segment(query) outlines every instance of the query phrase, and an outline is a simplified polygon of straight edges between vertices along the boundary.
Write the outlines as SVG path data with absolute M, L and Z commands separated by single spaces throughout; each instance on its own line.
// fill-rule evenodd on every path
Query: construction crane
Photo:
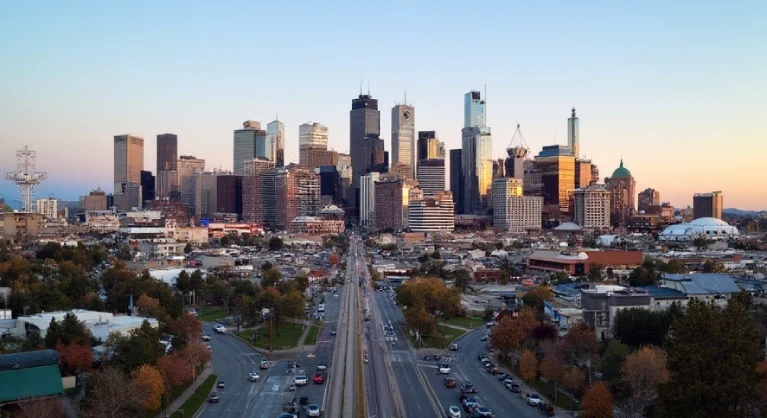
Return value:
M 17 162 L 17 167 L 15 172 L 5 172 L 5 178 L 16 184 L 19 188 L 22 199 L 22 211 L 29 212 L 32 210 L 31 198 L 33 193 L 34 187 L 38 185 L 47 178 L 47 172 L 35 172 L 36 160 L 36 153 L 26 146 L 16 152 Z

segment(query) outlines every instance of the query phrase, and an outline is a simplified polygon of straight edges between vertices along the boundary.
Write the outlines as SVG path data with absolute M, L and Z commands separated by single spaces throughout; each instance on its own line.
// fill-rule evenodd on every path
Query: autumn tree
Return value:
M 162 395 L 165 391 L 165 385 L 164 378 L 156 367 L 145 364 L 132 372 L 131 376 L 133 383 L 139 390 L 142 399 L 141 403 L 144 409 L 151 411 L 155 411 L 159 409 L 161 405 L 161 399 Z
M 174 340 L 174 348 L 182 348 L 184 345 L 198 341 L 202 335 L 202 323 L 193 315 L 189 313 L 184 313 L 178 318 L 167 323 L 168 331 L 176 337 Z
M 309 280 L 307 276 L 303 274 L 302 274 L 295 276 L 293 281 L 294 281 L 296 288 L 301 294 L 303 294 L 309 286 Z
M 174 353 L 175 354 L 165 355 L 159 358 L 157 362 L 157 368 L 163 378 L 165 385 L 165 396 L 166 404 L 168 403 L 170 394 L 173 389 L 182 385 L 193 378 L 194 372 L 193 367 L 178 354 Z
M 673 324 L 673 332 L 667 339 L 665 347 L 668 358 L 669 381 L 659 386 L 659 397 L 656 412 L 659 417 L 703 416 L 740 418 L 753 416 L 753 410 L 758 402 L 756 388 L 763 377 L 757 371 L 758 362 L 764 359 L 761 333 L 751 314 L 738 297 L 732 297 L 723 309 L 713 303 L 705 303 L 694 299 L 690 301 L 683 316 L 676 319 Z
M 570 364 L 575 365 L 585 365 L 589 371 L 589 383 L 591 380 L 591 369 L 594 356 L 599 347 L 595 334 L 595 330 L 591 328 L 583 322 L 579 322 L 570 329 L 562 344 L 563 351 Z
M 424 307 L 419 305 L 415 307 L 407 309 L 404 314 L 406 324 L 409 330 L 418 332 L 420 336 L 429 336 L 433 334 L 436 328 L 436 319 L 433 315 L 426 311 Z
M 60 342 L 56 347 L 59 357 L 59 363 L 61 369 L 65 375 L 77 375 L 86 371 L 93 365 L 93 349 L 88 345 L 80 345 L 74 342 L 70 342 L 67 346 Z
M 114 368 L 108 368 L 102 372 L 91 374 L 87 380 L 83 408 L 83 416 L 87 418 L 133 418 L 144 414 L 142 406 L 143 398 L 140 391 L 124 373 Z
M 586 391 L 581 401 L 581 404 L 583 412 L 581 416 L 585 418 L 612 418 L 614 415 L 614 408 L 612 402 L 612 395 L 609 391 L 607 385 L 601 381 L 590 386 Z
M 538 366 L 538 361 L 535 355 L 532 351 L 528 350 L 524 350 L 521 355 L 519 365 L 520 373 L 525 381 L 532 385 L 532 380 L 537 376 Z
M 544 302 L 553 300 L 553 294 L 550 287 L 546 286 L 537 286 L 529 291 L 523 295 L 522 300 L 525 306 L 529 306 L 539 313 L 544 311 Z
M 577 396 L 583 389 L 585 384 L 585 377 L 582 371 L 577 367 L 572 366 L 566 369 L 562 377 L 562 382 L 563 386 Z
M 204 344 L 198 341 L 193 343 L 186 345 L 177 355 L 184 360 L 189 367 L 192 374 L 192 379 L 197 378 L 197 369 L 200 368 L 209 362 L 211 358 L 211 354 Z
M 508 357 L 512 353 L 518 350 L 522 347 L 524 341 L 539 324 L 535 313 L 530 307 L 525 307 L 514 317 L 506 317 L 501 320 L 499 324 L 495 326 L 491 332 L 491 341 L 494 347 L 500 350 L 503 355 Z
M 557 389 L 559 384 L 560 384 L 565 373 L 565 363 L 560 352 L 557 348 L 555 348 L 546 354 L 540 364 L 539 368 L 541 375 L 545 378 L 547 382 L 553 386 L 554 396 L 554 404 L 557 404 L 558 391 Z
M 632 397 L 626 402 L 625 411 L 628 417 L 632 417 L 641 418 L 644 414 L 644 410 L 650 403 L 652 399 L 656 396 L 658 385 L 668 380 L 667 357 L 664 351 L 659 348 L 650 346 L 646 346 L 627 356 L 622 369 L 623 378 L 627 381 L 632 390 Z
M 164 319 L 165 317 L 165 310 L 161 307 L 159 299 L 151 297 L 143 293 L 138 299 L 136 303 L 136 309 L 139 316 L 149 317 L 153 318 Z

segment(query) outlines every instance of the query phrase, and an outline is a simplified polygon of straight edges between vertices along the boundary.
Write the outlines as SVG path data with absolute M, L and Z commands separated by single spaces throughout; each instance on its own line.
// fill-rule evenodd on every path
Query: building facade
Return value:
M 230 174 L 224 174 L 216 176 L 216 213 L 225 214 L 233 214 L 242 215 L 243 183 L 243 177 Z
M 284 167 L 284 153 L 285 131 L 284 123 L 278 120 L 274 120 L 267 125 L 267 141 L 270 144 L 272 153 L 272 159 L 275 163 L 276 167 Z
M 243 176 L 245 169 L 245 164 L 254 159 L 258 158 L 270 160 L 272 156 L 271 144 L 269 142 L 266 131 L 262 130 L 260 122 L 250 120 L 243 122 L 243 129 L 234 130 L 233 163 L 233 174 Z
M 417 157 L 416 161 L 419 161 L 429 159 L 445 159 L 445 153 L 444 144 L 438 138 L 436 131 L 418 131 L 417 150 Z
M 375 184 L 380 180 L 380 174 L 376 172 L 368 173 L 361 177 L 360 184 L 360 202 L 359 213 L 360 225 L 367 228 L 373 228 L 375 225 L 375 213 L 376 205 Z
M 141 186 L 142 196 L 141 201 L 145 203 L 145 202 L 153 200 L 156 198 L 156 179 L 154 175 L 149 171 L 141 171 Z
M 570 202 L 575 186 L 575 159 L 568 147 L 554 145 L 552 146 L 544 146 L 541 152 L 535 158 L 530 176 L 530 190 L 540 190 L 540 194 L 544 199 L 544 205 L 557 205 L 562 213 L 571 213 Z
M 576 159 L 575 164 L 575 188 L 584 188 L 592 184 L 592 164 L 590 160 L 580 159 Z
M 409 189 L 403 180 L 396 179 L 375 182 L 375 228 L 380 231 L 387 230 L 400 231 L 407 225 L 403 221 L 407 216 L 407 211 L 409 199 Z
M 515 178 L 498 178 L 493 180 L 492 190 L 493 220 L 494 229 L 501 231 L 508 231 L 510 227 L 511 217 L 510 197 L 516 197 L 523 196 L 523 180 Z
M 290 226 L 290 222 L 298 216 L 315 216 L 320 208 L 320 185 L 319 176 L 312 170 L 304 168 L 298 165 L 291 164 L 277 171 L 275 180 L 276 198 L 276 211 L 277 217 L 276 226 L 277 230 L 287 230 Z
M 58 200 L 54 198 L 42 198 L 36 200 L 34 205 L 35 213 L 42 214 L 45 218 L 50 219 L 58 219 Z
M 583 188 L 576 189 L 574 193 L 574 219 L 575 223 L 584 228 L 593 228 L 598 229 L 605 228 L 609 228 L 611 224 L 611 192 L 606 189 L 603 185 L 593 185 Z
M 416 232 L 428 232 L 451 231 L 455 228 L 454 222 L 455 218 L 454 205 L 452 194 L 448 191 L 444 191 L 419 199 L 414 199 L 409 202 L 408 211 L 408 225 L 411 231 Z
M 156 135 L 157 144 L 156 165 L 156 183 L 155 188 L 157 197 L 162 198 L 168 198 L 171 185 L 163 185 L 160 181 L 162 172 L 171 171 L 175 173 L 178 155 L 178 144 L 177 135 L 168 133 Z
M 245 221 L 256 222 L 266 225 L 273 225 L 276 221 L 276 208 L 275 171 L 274 162 L 266 159 L 252 159 L 249 164 L 242 163 L 246 173 L 242 176 L 242 216 Z
M 455 208 L 456 214 L 463 214 L 464 203 L 463 194 L 464 181 L 462 167 L 462 149 L 454 149 L 450 151 L 450 190 L 453 196 L 453 200 L 455 204 Z
M 328 128 L 320 123 L 314 122 L 307 122 L 299 126 L 299 164 L 306 166 L 316 167 L 309 162 L 309 150 L 317 150 L 318 152 L 327 151 L 328 137 Z
M 626 226 L 630 217 L 634 214 L 635 210 L 634 200 L 636 183 L 630 171 L 624 167 L 622 158 L 619 166 L 613 173 L 612 177 L 605 179 L 606 185 L 611 194 L 611 222 L 613 226 Z
M 378 109 L 378 100 L 373 98 L 369 94 L 364 95 L 360 92 L 359 97 L 352 100 L 352 108 L 350 111 L 350 144 L 349 148 L 352 162 L 352 188 L 359 189 L 360 177 L 366 173 L 367 150 L 366 138 L 371 135 L 380 136 L 380 112 Z M 352 206 L 356 208 L 356 203 L 353 198 Z
M 114 196 L 129 194 L 127 196 L 119 198 L 123 207 L 137 207 L 141 206 L 141 195 L 140 191 L 141 179 L 141 172 L 144 168 L 144 139 L 140 137 L 128 134 L 114 136 Z M 138 190 L 138 195 L 134 192 Z
M 85 212 L 92 211 L 103 211 L 107 210 L 107 199 L 106 194 L 102 189 L 97 189 L 90 192 L 88 196 L 82 196 L 82 207 Z
M 325 166 L 334 166 L 338 165 L 338 153 L 333 150 L 329 150 L 318 148 L 309 148 L 305 150 L 305 162 L 299 164 L 314 169 Z
M 576 111 L 575 108 L 572 108 L 572 113 L 570 118 L 568 118 L 568 147 L 573 155 L 577 158 L 579 157 L 579 119 L 576 115 Z
M 416 165 L 415 144 L 415 129 L 414 127 L 415 113 L 414 107 L 405 103 L 395 105 L 392 109 L 391 128 L 391 154 L 392 156 L 391 161 L 392 165 L 397 164 L 401 164 L 406 165 L 409 169 L 408 178 L 414 178 Z
M 478 91 L 471 91 L 464 96 L 464 126 L 462 130 L 462 170 L 464 179 L 463 198 L 464 202 L 463 213 L 474 214 L 485 214 L 490 206 L 489 198 L 492 186 L 493 170 L 491 129 L 486 125 L 486 104 Z
M 427 159 L 425 160 L 420 160 L 417 166 L 417 180 L 425 195 L 429 196 L 444 192 L 446 187 L 445 180 L 445 159 Z
M 637 208 L 639 212 L 648 212 L 652 206 L 660 206 L 660 196 L 659 192 L 652 188 L 648 188 L 638 194 L 638 206 Z
M 716 191 L 709 193 L 698 193 L 693 196 L 693 219 L 697 219 L 705 217 L 709 217 L 718 219 L 722 219 L 723 203 L 723 196 L 721 191 Z

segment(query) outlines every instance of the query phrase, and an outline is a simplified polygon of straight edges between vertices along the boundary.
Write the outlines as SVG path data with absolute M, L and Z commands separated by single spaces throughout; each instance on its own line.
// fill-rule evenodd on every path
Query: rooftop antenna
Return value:
M 404 100 L 403 104 L 407 105 L 408 104 L 407 101 L 407 91 L 405 87 L 404 92 Z
M 370 78 L 368 78 L 368 89 L 367 93 L 369 97 L 370 95 Z
M 485 101 L 487 101 L 487 87 L 485 82 L 484 87 L 484 93 Z
M 363 94 L 363 79 L 361 76 L 360 81 L 360 86 L 359 95 L 362 96 Z
M 26 146 L 16 152 L 17 162 L 17 167 L 15 172 L 5 172 L 5 178 L 11 181 L 19 187 L 22 199 L 22 210 L 29 213 L 32 209 L 31 200 L 34 188 L 47 178 L 47 172 L 35 172 L 36 160 L 36 153 Z

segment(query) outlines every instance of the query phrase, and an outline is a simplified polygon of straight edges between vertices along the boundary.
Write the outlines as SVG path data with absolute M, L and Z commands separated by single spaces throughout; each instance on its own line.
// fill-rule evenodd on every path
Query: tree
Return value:
M 181 386 L 187 381 L 191 379 L 192 374 L 189 366 L 180 355 L 174 354 L 161 356 L 157 362 L 157 368 L 163 378 L 166 385 L 166 389 L 169 391 L 173 388 Z
M 521 348 L 524 341 L 539 324 L 532 309 L 528 307 L 524 307 L 518 314 L 517 317 L 511 318 L 507 316 L 502 319 L 499 324 L 495 326 L 491 332 L 491 342 L 500 352 L 506 356 Z
M 211 358 L 211 352 L 199 341 L 184 347 L 178 354 L 191 368 L 192 375 L 192 379 L 197 378 L 197 369 L 200 368 L 209 362 Z
M 272 267 L 262 273 L 261 277 L 262 279 L 261 283 L 262 287 L 273 287 L 277 285 L 281 281 L 283 277 L 281 271 L 274 267 Z
M 17 404 L 23 415 L 19 416 L 19 418 L 62 418 L 65 416 L 62 410 L 60 402 L 58 399 L 44 398 L 33 398 L 29 399 L 23 400 Z
M 422 336 L 428 336 L 433 334 L 436 329 L 436 318 L 426 310 L 424 306 L 419 305 L 408 309 L 407 309 L 404 314 L 406 324 L 409 329 L 418 332 Z
M 519 367 L 520 373 L 524 380 L 531 384 L 533 379 L 537 376 L 538 361 L 535 355 L 532 351 L 526 349 L 521 354 Z
M 296 291 L 291 291 L 280 297 L 278 304 L 276 309 L 280 317 L 287 318 L 298 318 L 304 316 L 305 301 L 302 295 Z
M 556 347 L 545 355 L 540 365 L 540 374 L 546 379 L 549 384 L 553 385 L 554 397 L 554 404 L 557 403 L 558 392 L 557 387 L 560 384 L 565 373 L 565 364 L 559 349 Z
M 534 309 L 538 312 L 543 312 L 544 308 L 544 301 L 551 301 L 553 298 L 553 294 L 550 287 L 546 286 L 537 286 L 526 293 L 522 298 L 523 302 L 525 306 L 529 306 Z
M 45 346 L 51 349 L 55 349 L 60 342 L 66 346 L 73 342 L 80 344 L 89 344 L 90 340 L 90 334 L 85 326 L 84 322 L 78 321 L 77 317 L 72 313 L 66 313 L 61 323 L 52 318 L 45 336 Z
M 642 308 L 630 308 L 618 311 L 615 321 L 615 338 L 633 348 L 638 348 L 644 345 L 653 345 L 658 347 L 662 346 L 672 322 L 673 311 L 652 311 Z
M 590 264 L 589 267 L 588 275 L 587 277 L 588 281 L 593 282 L 601 282 L 602 280 L 602 276 L 603 266 L 599 264 Z
M 86 395 L 84 399 L 84 417 L 89 418 L 132 418 L 143 415 L 142 400 L 141 391 L 129 380 L 125 374 L 114 368 L 108 368 L 102 372 L 93 374 L 87 379 L 86 390 Z
M 588 369 L 589 375 L 589 382 L 591 379 L 592 356 L 597 352 L 598 348 L 598 342 L 597 342 L 594 329 L 590 328 L 587 324 L 580 322 L 571 328 L 564 340 L 562 346 L 566 357 L 572 365 L 583 365 Z
M 610 339 L 600 359 L 598 367 L 603 376 L 610 382 L 615 382 L 621 378 L 621 371 L 629 350 L 627 346 L 618 340 L 614 339 Z
M 174 348 L 179 348 L 187 344 L 195 342 L 201 338 L 203 329 L 202 328 L 202 323 L 193 315 L 189 313 L 185 313 L 175 320 L 170 320 L 167 324 L 168 331 L 176 337 L 174 340 Z M 177 340 L 180 340 L 181 344 L 177 344 Z
M 161 399 L 162 395 L 165 391 L 165 385 L 164 378 L 156 367 L 145 364 L 132 372 L 131 375 L 134 385 L 138 388 L 142 397 L 142 405 L 145 410 L 151 411 L 155 411 L 159 409 L 161 405 Z
M 721 263 L 715 262 L 711 260 L 706 260 L 704 263 L 703 268 L 703 272 L 706 273 L 722 273 L 726 271 L 725 266 Z
M 160 342 L 160 336 L 159 331 L 155 328 L 145 319 L 140 328 L 135 329 L 130 332 L 129 338 L 121 339 L 118 343 L 117 351 L 118 358 L 125 371 L 130 372 L 144 364 L 154 365 L 164 350 Z
M 191 291 L 191 279 L 189 275 L 185 270 L 181 270 L 176 280 L 175 288 L 184 293 Z
M 300 274 L 294 278 L 294 282 L 298 291 L 303 294 L 309 286 L 309 280 L 307 276 L 302 274 Z
M 731 298 L 724 309 L 714 304 L 691 300 L 684 314 L 674 321 L 673 332 L 668 338 L 665 346 L 668 358 L 669 381 L 659 386 L 659 401 L 656 410 L 658 417 L 703 416 L 751 417 L 758 398 L 756 388 L 763 377 L 757 372 L 757 366 L 764 356 L 760 346 L 762 338 L 752 316 L 737 298 Z
M 159 299 L 151 297 L 143 293 L 138 299 L 136 303 L 136 307 L 137 311 L 140 316 L 155 318 L 163 318 L 165 315 L 164 309 L 161 307 Z
M 63 343 L 59 343 L 56 347 L 59 357 L 59 365 L 65 375 L 77 375 L 86 371 L 93 365 L 93 351 L 90 345 L 80 345 L 74 342 L 70 342 L 66 347 Z
M 454 271 L 454 287 L 458 289 L 462 292 L 464 292 L 468 286 L 471 281 L 471 277 L 469 271 L 461 268 Z
M 628 383 L 632 390 L 632 396 L 627 403 L 625 408 L 629 417 L 641 418 L 644 414 L 644 410 L 650 403 L 652 399 L 656 396 L 658 385 L 668 381 L 667 358 L 665 353 L 662 349 L 650 346 L 645 346 L 633 353 L 628 355 L 622 368 L 622 373 L 624 378 Z
M 269 249 L 272 251 L 278 251 L 282 249 L 284 245 L 283 241 L 280 237 L 276 236 L 272 236 L 274 237 L 271 237 L 268 243 Z
M 583 412 L 582 416 L 585 418 L 612 418 L 614 414 L 614 408 L 612 402 L 612 396 L 605 383 L 600 381 L 590 386 L 585 393 L 581 401 Z
M 639 266 L 634 269 L 629 275 L 628 281 L 631 286 L 645 286 L 654 285 L 658 280 L 658 274 L 653 268 L 649 269 L 643 266 Z
M 577 367 L 568 367 L 565 371 L 562 377 L 562 382 L 563 386 L 570 390 L 574 395 L 580 393 L 583 388 L 585 384 L 585 377 L 582 371 Z

